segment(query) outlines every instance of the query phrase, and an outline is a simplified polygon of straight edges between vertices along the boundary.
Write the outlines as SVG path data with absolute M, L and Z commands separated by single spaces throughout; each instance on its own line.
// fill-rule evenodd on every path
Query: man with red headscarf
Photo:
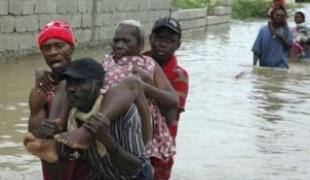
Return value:
M 253 54 L 253 65 L 256 65 L 258 61 L 260 66 L 270 67 L 277 68 L 288 68 L 288 53 L 291 47 L 292 43 L 292 33 L 288 28 L 286 20 L 287 16 L 286 8 L 280 6 L 276 8 L 271 12 L 271 18 L 267 25 L 265 25 L 260 29 L 252 48 Z
M 28 127 L 28 131 L 40 138 L 52 138 L 51 135 L 56 132 L 50 132 L 49 129 L 57 129 L 57 131 L 61 131 L 61 127 L 57 125 L 55 121 L 47 120 L 50 108 L 54 95 L 58 90 L 61 83 L 60 76 L 67 68 L 71 62 L 71 57 L 74 51 L 75 39 L 71 26 L 66 22 L 58 20 L 57 21 L 53 21 L 45 25 L 39 35 L 37 40 L 41 53 L 50 69 L 51 69 L 51 73 L 47 74 L 46 76 L 51 83 L 51 91 L 41 91 L 39 87 L 34 87 L 31 91 L 29 100 L 30 114 Z M 61 155 L 57 163 L 49 163 L 42 160 L 43 176 L 45 180 L 63 179 L 68 180 L 72 178 L 82 180 L 86 179 L 88 168 L 86 161 L 81 158 L 76 157 L 74 151 L 61 145 L 60 150 Z M 36 84 L 43 87 L 43 82 L 37 82 Z M 55 127 L 53 128 L 43 128 L 45 127 Z
M 270 8 L 268 12 L 269 17 L 270 16 L 272 11 L 274 11 L 274 9 L 279 8 L 281 6 L 285 8 L 286 8 L 285 1 L 283 0 L 273 0 L 273 3 L 272 3 Z

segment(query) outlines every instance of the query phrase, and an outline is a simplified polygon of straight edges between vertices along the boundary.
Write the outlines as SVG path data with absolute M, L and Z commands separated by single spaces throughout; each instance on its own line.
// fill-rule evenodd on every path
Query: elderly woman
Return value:
M 113 40 L 112 49 L 113 50 L 111 54 L 106 56 L 102 63 L 103 67 L 107 70 L 106 80 L 109 84 L 104 88 L 108 88 L 114 85 L 124 77 L 128 76 L 131 73 L 136 73 L 140 75 L 144 82 L 143 85 L 145 94 L 148 98 L 150 111 L 152 115 L 154 126 L 154 136 L 151 142 L 147 147 L 148 154 L 152 157 L 156 157 L 164 161 L 175 154 L 175 147 L 167 126 L 167 123 L 174 119 L 177 111 L 178 101 L 176 93 L 160 67 L 153 59 L 147 56 L 139 55 L 143 49 L 144 41 L 144 33 L 141 25 L 139 22 L 132 20 L 126 20 L 118 24 Z M 165 116 L 165 117 L 161 115 L 161 111 Z

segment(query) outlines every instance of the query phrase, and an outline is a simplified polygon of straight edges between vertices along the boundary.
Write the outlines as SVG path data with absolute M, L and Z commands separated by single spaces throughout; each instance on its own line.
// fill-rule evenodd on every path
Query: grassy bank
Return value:
M 268 18 L 268 13 L 269 9 L 271 6 L 271 0 L 232 0 L 232 17 L 235 19 L 239 19 L 260 18 Z M 214 10 L 215 7 L 219 5 L 219 0 L 173 0 L 173 6 L 177 9 L 181 9 L 202 8 L 207 8 L 208 10 L 208 14 L 213 14 Z M 299 8 L 303 5 L 298 4 L 287 4 L 287 9 L 288 7 L 289 11 L 294 11 L 295 8 Z M 303 0 L 306 1 L 310 1 L 310 0 Z
M 271 1 L 263 0 L 250 0 L 252 1 L 246 0 L 232 0 L 232 17 L 235 19 L 239 19 L 258 18 L 268 18 L 268 12 L 271 6 Z M 302 5 L 300 4 L 286 4 L 288 10 L 291 12 L 298 8 L 302 7 Z
M 173 0 L 173 6 L 178 9 L 184 9 L 201 8 L 207 8 L 208 10 L 208 14 L 212 14 L 214 12 L 214 8 L 219 4 L 219 0 Z
M 232 17 L 236 19 L 256 18 L 264 18 L 268 17 L 268 11 L 271 5 L 271 3 L 270 1 L 262 0 L 255 0 L 251 1 L 247 0 L 232 0 Z

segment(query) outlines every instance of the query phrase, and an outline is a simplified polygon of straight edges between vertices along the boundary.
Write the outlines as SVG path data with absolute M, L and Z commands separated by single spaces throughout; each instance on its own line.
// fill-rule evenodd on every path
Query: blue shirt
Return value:
M 274 67 L 281 68 L 288 68 L 288 52 L 289 51 L 285 50 L 278 37 L 273 36 L 268 25 L 266 25 L 261 28 L 252 48 L 253 52 L 258 55 L 259 59 L 260 66 Z M 281 28 L 275 29 L 278 31 L 282 31 L 287 38 L 290 44 L 292 44 L 292 35 L 291 31 L 286 28 Z

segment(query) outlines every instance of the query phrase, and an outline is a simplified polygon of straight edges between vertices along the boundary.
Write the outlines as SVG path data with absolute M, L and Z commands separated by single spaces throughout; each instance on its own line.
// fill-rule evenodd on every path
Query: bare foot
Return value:
M 70 147 L 74 149 L 88 149 L 93 139 L 92 140 L 92 136 L 83 126 L 70 132 L 65 132 L 58 134 L 54 136 L 54 139 L 59 142 L 65 144 Z
M 58 161 L 58 153 L 56 147 L 56 141 L 53 139 L 41 139 L 37 138 L 31 133 L 27 133 L 25 137 L 25 138 L 24 142 L 28 142 L 25 145 L 27 150 L 41 159 L 50 163 L 53 163 Z

